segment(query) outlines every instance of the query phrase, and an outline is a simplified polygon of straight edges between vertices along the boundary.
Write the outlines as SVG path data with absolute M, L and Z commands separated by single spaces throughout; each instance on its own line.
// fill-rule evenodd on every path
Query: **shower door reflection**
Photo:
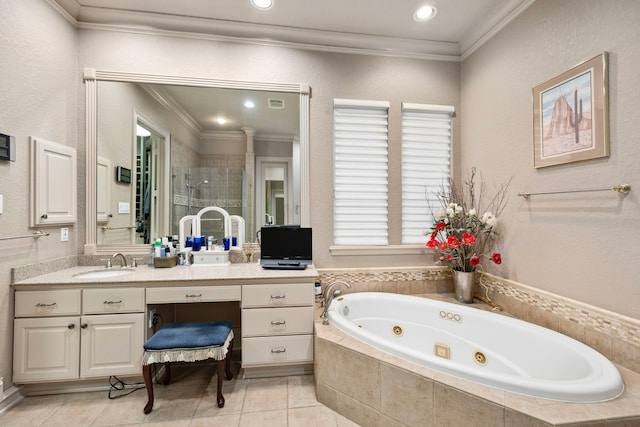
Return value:
M 245 174 L 243 168 L 172 167 L 172 234 L 177 235 L 179 231 L 179 221 L 184 216 L 197 214 L 202 208 L 213 206 L 223 208 L 231 215 L 237 215 L 247 218 L 245 197 L 246 191 Z M 216 237 L 221 244 L 224 235 L 224 224 L 220 219 L 215 217 L 202 222 L 202 235 Z M 247 236 L 248 230 L 244 230 Z

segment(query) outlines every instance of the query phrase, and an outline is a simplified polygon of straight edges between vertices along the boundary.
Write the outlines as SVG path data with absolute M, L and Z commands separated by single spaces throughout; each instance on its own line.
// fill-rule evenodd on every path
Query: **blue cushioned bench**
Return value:
M 231 367 L 231 356 L 234 338 L 231 321 L 217 321 L 215 322 L 193 322 L 168 324 L 159 329 L 144 345 L 143 366 L 143 376 L 148 395 L 148 401 L 144 409 L 145 414 L 150 413 L 153 407 L 154 397 L 150 366 L 157 363 L 164 363 L 166 372 L 163 384 L 167 385 L 170 380 L 170 362 L 190 362 L 213 359 L 218 361 L 217 396 L 217 404 L 221 409 L 225 402 L 222 392 L 222 380 L 223 374 L 228 381 L 232 378 Z

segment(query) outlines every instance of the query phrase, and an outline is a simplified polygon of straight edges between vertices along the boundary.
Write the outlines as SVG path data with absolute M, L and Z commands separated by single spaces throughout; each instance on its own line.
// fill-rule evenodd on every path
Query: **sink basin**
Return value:
M 73 277 L 81 279 L 88 279 L 107 278 L 120 276 L 129 274 L 135 271 L 134 269 L 122 268 L 114 268 L 112 269 L 106 269 L 96 270 L 75 274 Z

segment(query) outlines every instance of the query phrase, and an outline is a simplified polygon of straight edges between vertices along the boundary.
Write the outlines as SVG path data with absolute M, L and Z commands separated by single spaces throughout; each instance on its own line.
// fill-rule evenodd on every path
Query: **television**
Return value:
M 262 267 L 266 269 L 303 269 L 312 264 L 312 229 L 295 225 L 277 225 L 262 227 L 260 233 L 261 259 L 260 262 Z

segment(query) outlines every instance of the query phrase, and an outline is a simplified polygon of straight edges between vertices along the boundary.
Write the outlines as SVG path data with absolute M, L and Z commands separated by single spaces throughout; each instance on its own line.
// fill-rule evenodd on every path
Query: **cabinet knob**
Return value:
M 41 217 L 41 219 L 45 219 L 44 220 L 48 219 L 48 214 L 44 213 L 46 214 L 42 214 Z
M 75 328 L 75 324 L 71 323 L 69 324 L 68 325 L 68 329 L 70 329 L 71 330 Z
M 87 323 L 83 323 L 82 325 L 81 323 L 81 328 L 83 329 L 87 329 L 88 325 Z

